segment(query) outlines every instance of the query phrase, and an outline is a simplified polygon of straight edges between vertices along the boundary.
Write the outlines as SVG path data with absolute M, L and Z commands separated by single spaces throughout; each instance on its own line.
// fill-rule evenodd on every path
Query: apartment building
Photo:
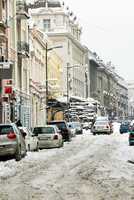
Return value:
M 113 117 L 117 116 L 119 118 L 128 116 L 128 93 L 127 86 L 124 79 L 117 74 L 113 65 L 109 62 L 105 64 L 104 61 L 99 58 L 97 54 L 90 51 L 89 52 L 90 72 L 90 91 L 91 97 L 99 101 L 101 105 L 102 113 L 108 114 L 110 116 L 108 117 Z
M 33 19 L 35 24 L 38 26 L 41 31 L 45 32 L 48 36 L 53 42 L 54 45 L 62 46 L 63 47 L 56 50 L 62 58 L 63 60 L 63 64 L 62 69 L 63 67 L 62 86 L 62 93 L 67 96 L 67 79 L 69 80 L 69 95 L 72 96 L 86 97 L 87 96 L 86 91 L 89 91 L 89 88 L 87 90 L 87 85 L 89 86 L 90 85 L 85 83 L 87 79 L 86 73 L 89 73 L 88 69 L 87 65 L 88 65 L 86 57 L 87 55 L 87 48 L 81 44 L 81 38 L 82 30 L 77 20 L 76 16 L 75 16 L 63 5 L 58 1 L 37 1 L 32 5 L 31 3 L 29 6 L 31 9 L 30 13 L 31 13 Z M 69 74 L 69 79 L 68 79 L 67 74 Z

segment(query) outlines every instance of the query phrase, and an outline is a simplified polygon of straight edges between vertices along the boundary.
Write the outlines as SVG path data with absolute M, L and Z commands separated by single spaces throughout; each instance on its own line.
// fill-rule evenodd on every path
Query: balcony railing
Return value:
M 28 7 L 25 1 L 26 0 L 18 0 L 16 3 L 17 10 L 17 14 L 16 12 L 18 18 L 21 19 L 28 19 L 29 17 L 28 11 Z
M 6 42 L 7 38 L 5 29 L 4 28 L 0 26 L 0 41 L 5 42 Z
M 23 57 L 29 57 L 29 44 L 26 42 L 22 41 L 18 41 L 17 45 L 18 49 L 18 54 L 22 56 Z

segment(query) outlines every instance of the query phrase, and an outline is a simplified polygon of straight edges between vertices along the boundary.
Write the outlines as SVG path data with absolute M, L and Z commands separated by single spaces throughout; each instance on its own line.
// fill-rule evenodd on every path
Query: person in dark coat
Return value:
M 15 123 L 18 127 L 22 127 L 22 123 L 21 123 L 20 119 Z

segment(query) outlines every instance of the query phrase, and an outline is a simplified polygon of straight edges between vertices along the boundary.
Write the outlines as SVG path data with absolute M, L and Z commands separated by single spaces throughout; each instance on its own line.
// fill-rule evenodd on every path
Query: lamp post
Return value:
M 67 112 L 68 122 L 69 120 L 69 101 L 70 103 L 69 96 L 69 69 L 72 68 L 79 67 L 82 65 L 77 64 L 70 66 L 69 62 L 68 64 L 67 62 Z
M 54 49 L 60 48 L 64 47 L 60 45 L 49 48 L 48 49 L 48 44 L 46 41 L 46 50 L 45 48 L 46 52 L 45 57 L 45 62 L 46 66 L 45 64 L 46 71 L 45 69 L 46 73 L 46 120 L 47 122 L 48 114 L 48 107 L 47 109 L 48 103 L 48 91 L 49 93 L 48 88 L 48 52 Z

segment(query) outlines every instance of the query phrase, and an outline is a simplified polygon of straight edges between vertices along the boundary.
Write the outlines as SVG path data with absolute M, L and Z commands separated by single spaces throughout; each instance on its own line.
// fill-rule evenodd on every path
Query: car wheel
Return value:
M 64 141 L 62 139 L 60 147 L 63 147 L 64 145 Z
M 28 144 L 28 151 L 32 150 L 30 148 L 30 144 Z
M 39 144 L 37 142 L 37 146 L 35 151 L 37 151 L 38 153 L 39 149 Z
M 19 147 L 18 148 L 15 155 L 15 159 L 16 161 L 20 161 L 22 157 L 21 152 L 21 146 Z
M 96 133 L 93 133 L 93 135 L 96 135 Z

